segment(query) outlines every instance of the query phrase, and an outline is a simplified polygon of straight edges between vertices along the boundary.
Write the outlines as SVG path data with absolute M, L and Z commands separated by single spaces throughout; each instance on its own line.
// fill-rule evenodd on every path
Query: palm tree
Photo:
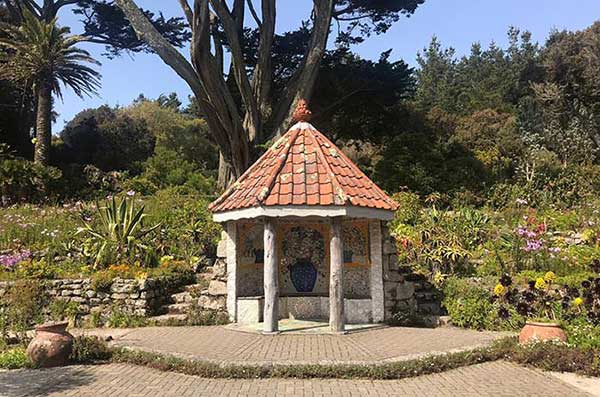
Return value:
M 18 26 L 7 24 L 0 24 L 0 49 L 4 50 L 0 55 L 0 78 L 24 84 L 27 89 L 32 88 L 36 99 L 36 130 L 34 162 L 48 165 L 51 140 L 52 94 L 62 99 L 61 85 L 69 87 L 80 97 L 95 93 L 100 84 L 100 73 L 83 63 L 100 64 L 86 51 L 74 46 L 78 43 L 84 41 L 84 37 L 76 35 L 69 35 L 70 29 L 66 27 L 58 27 L 56 18 L 48 22 L 39 20 L 24 9 L 22 25 Z

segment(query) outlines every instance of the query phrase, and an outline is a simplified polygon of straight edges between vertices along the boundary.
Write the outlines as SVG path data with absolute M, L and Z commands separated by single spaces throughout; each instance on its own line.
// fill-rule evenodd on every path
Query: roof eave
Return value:
M 230 221 L 263 217 L 283 218 L 284 217 L 321 217 L 326 218 L 333 217 L 364 218 L 368 219 L 391 220 L 394 216 L 394 211 L 385 209 L 362 207 L 348 205 L 344 206 L 332 205 L 327 206 L 291 205 L 289 206 L 262 206 L 239 209 L 213 213 L 213 220 L 220 223 Z

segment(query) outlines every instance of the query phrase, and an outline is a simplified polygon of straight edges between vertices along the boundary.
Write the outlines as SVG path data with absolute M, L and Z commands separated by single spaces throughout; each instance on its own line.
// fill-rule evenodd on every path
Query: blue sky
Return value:
M 502 1 L 478 0 L 427 0 L 412 17 L 401 19 L 387 34 L 370 38 L 364 43 L 352 48 L 364 58 L 377 59 L 382 51 L 392 48 L 392 60 L 402 59 L 414 67 L 417 52 L 425 48 L 435 34 L 445 46 L 453 46 L 459 56 L 468 53 L 472 43 L 478 41 L 486 47 L 492 40 L 504 47 L 506 43 L 506 33 L 510 25 L 532 32 L 534 41 L 544 42 L 552 29 L 578 30 L 587 27 L 600 17 L 600 0 L 506 0 Z M 127 55 L 111 60 L 100 56 L 104 47 L 90 44 L 84 46 L 103 63 L 100 69 L 103 76 L 99 96 L 81 99 L 65 89 L 63 102 L 57 101 L 55 109 L 60 115 L 53 129 L 57 134 L 66 122 L 81 110 L 102 105 L 127 105 L 141 93 L 150 98 L 154 98 L 163 93 L 175 92 L 184 100 L 191 92 L 183 81 L 154 54 L 141 54 Z M 295 28 L 309 13 L 312 2 L 308 0 L 278 0 L 277 31 L 281 32 Z M 138 0 L 139 6 L 156 11 L 160 10 L 167 16 L 181 16 L 179 6 L 175 0 Z M 60 17 L 60 23 L 74 27 L 73 31 L 78 33 L 77 16 L 64 9 Z

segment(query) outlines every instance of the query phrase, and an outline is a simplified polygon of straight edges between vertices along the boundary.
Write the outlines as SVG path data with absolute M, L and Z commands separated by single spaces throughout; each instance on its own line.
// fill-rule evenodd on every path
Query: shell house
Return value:
M 221 196 L 210 205 L 214 220 L 224 225 L 226 240 L 227 284 L 227 308 L 231 322 L 244 323 L 263 322 L 264 333 L 278 333 L 278 320 L 285 318 L 313 320 L 329 320 L 331 332 L 344 332 L 345 324 L 379 323 L 384 321 L 385 312 L 382 255 L 382 223 L 391 219 L 398 205 L 361 171 L 340 149 L 309 123 L 311 114 L 303 100 L 294 114 L 295 124 L 279 139 Z

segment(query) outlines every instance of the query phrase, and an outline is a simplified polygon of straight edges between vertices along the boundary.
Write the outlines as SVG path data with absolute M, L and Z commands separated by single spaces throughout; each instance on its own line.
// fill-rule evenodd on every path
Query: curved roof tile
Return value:
M 334 144 L 308 122 L 302 121 L 297 123 L 262 155 L 237 181 L 208 207 L 214 213 L 261 206 L 315 206 L 346 205 L 395 211 L 398 205 L 372 181 Z

